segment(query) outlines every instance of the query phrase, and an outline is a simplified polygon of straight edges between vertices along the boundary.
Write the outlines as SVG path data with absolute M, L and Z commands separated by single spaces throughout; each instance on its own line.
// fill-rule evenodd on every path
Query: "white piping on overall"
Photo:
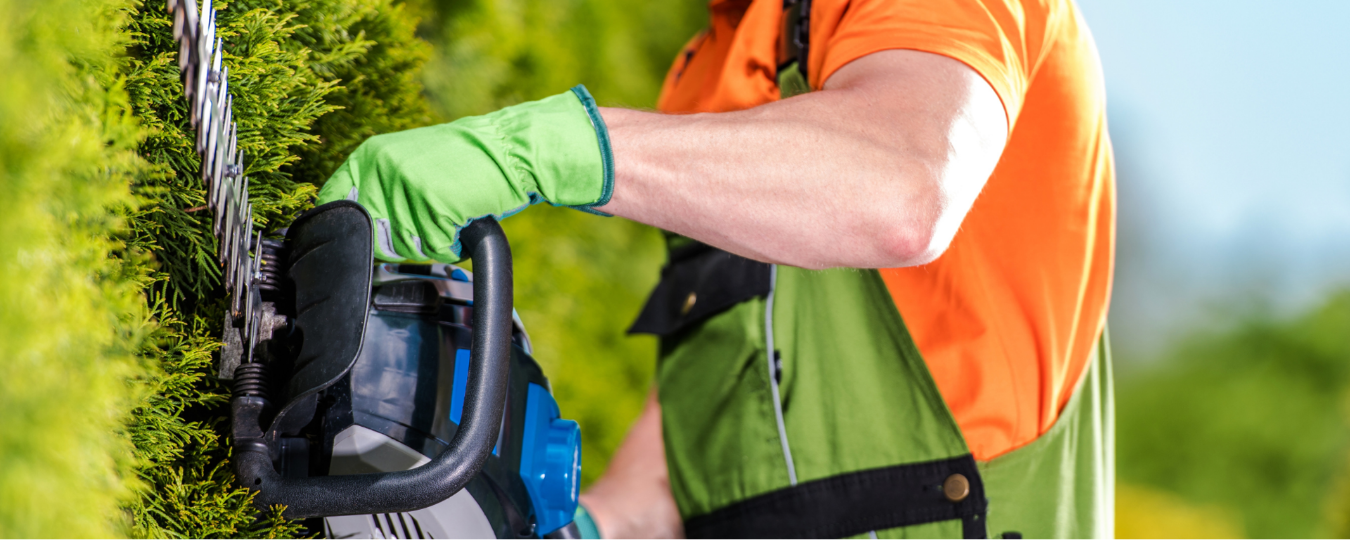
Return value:
M 765 331 L 767 350 L 767 366 L 778 432 L 788 475 L 791 486 L 796 486 L 798 482 L 784 421 L 778 379 L 776 375 L 774 338 L 773 329 L 773 315 L 774 297 L 776 286 L 777 265 L 770 265 L 770 289 L 766 300 L 765 315 Z

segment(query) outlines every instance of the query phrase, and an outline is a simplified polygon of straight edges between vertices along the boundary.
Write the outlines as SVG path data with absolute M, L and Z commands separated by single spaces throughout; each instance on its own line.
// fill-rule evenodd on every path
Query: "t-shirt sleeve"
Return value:
M 812 6 L 810 68 L 811 85 L 817 89 L 839 68 L 860 57 L 883 50 L 908 49 L 943 55 L 965 63 L 979 73 L 1000 96 L 1010 127 L 1019 113 L 1033 66 L 1042 46 L 1045 23 L 1044 13 L 1030 13 L 1018 0 L 815 0 Z

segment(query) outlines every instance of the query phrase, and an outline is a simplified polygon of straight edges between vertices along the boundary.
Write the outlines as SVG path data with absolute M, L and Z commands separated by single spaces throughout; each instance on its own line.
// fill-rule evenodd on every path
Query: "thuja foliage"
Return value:
M 170 36 L 172 23 L 160 1 L 135 5 L 124 28 L 131 41 L 123 69 L 131 110 L 147 132 L 139 149 L 152 168 L 133 185 L 143 202 L 129 217 L 132 249 L 154 256 L 145 267 L 147 304 L 158 328 L 140 354 L 159 369 L 147 382 L 150 395 L 132 417 L 130 432 L 136 447 L 143 496 L 129 506 L 134 534 L 153 537 L 286 537 L 302 532 L 297 524 L 280 519 L 276 512 L 256 512 L 248 491 L 234 486 L 226 437 L 227 391 L 212 374 L 223 328 L 224 306 L 210 213 L 202 209 L 206 199 L 177 68 L 177 45 Z M 309 205 L 317 187 L 354 146 L 370 134 L 422 125 L 430 118 L 417 83 L 418 70 L 428 53 L 425 44 L 414 37 L 415 19 L 393 0 L 237 0 L 215 3 L 234 102 L 234 111 L 254 208 L 256 231 L 275 230 Z
M 119 2 L 88 0 L 0 0 L 0 537 L 70 537 L 109 536 L 119 534 L 119 506 L 132 497 L 130 448 L 122 428 L 123 416 L 141 395 L 127 381 L 145 376 L 131 349 L 146 326 L 146 311 L 138 293 L 137 275 L 120 261 L 133 258 L 119 239 L 124 228 L 117 211 L 135 205 L 126 184 L 142 169 L 134 150 L 138 134 L 134 120 L 126 114 L 127 96 L 116 74 L 116 59 L 125 40 L 117 30 L 125 15 Z

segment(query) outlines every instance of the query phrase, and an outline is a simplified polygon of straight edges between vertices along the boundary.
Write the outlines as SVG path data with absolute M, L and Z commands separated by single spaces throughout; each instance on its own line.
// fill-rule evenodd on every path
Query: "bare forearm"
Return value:
M 832 96 L 806 96 L 803 103 L 777 103 L 741 112 L 674 116 L 623 110 L 604 110 L 616 156 L 616 195 L 606 211 L 680 233 L 757 260 L 816 268 L 836 266 L 877 267 L 892 263 L 896 252 L 909 252 L 911 239 L 923 236 L 922 219 L 907 220 L 897 230 L 893 212 L 918 217 L 930 211 L 934 201 L 924 200 L 924 174 L 904 174 L 922 164 L 907 163 L 866 133 L 837 125 L 840 120 L 830 118 L 843 100 Z M 815 109 L 813 116 L 800 113 L 803 108 Z M 896 245 L 877 241 L 881 235 Z
M 738 112 L 688 115 L 667 115 L 619 109 L 602 109 L 614 150 L 616 178 L 614 198 L 602 210 L 682 234 L 754 259 L 811 268 L 903 266 L 927 262 L 943 250 L 974 196 L 970 189 L 952 189 L 953 174 L 980 177 L 974 193 L 993 166 L 993 160 L 953 167 L 954 146 L 967 128 L 952 120 L 952 109 L 961 109 L 968 96 L 906 92 L 902 84 L 850 84 Z M 943 219 L 954 206 L 959 210 L 952 221 Z

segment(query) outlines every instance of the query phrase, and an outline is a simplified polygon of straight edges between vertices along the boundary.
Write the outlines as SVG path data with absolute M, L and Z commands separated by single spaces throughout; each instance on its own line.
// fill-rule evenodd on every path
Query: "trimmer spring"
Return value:
M 267 368 L 265 364 L 253 362 L 241 364 L 236 368 L 233 391 L 233 397 L 252 396 L 268 399 L 268 385 Z
M 258 286 L 261 292 L 265 295 L 270 296 L 280 293 L 282 287 L 284 270 L 282 266 L 285 256 L 286 247 L 282 240 L 264 239 L 261 242 L 260 266 L 258 270 L 259 276 Z

